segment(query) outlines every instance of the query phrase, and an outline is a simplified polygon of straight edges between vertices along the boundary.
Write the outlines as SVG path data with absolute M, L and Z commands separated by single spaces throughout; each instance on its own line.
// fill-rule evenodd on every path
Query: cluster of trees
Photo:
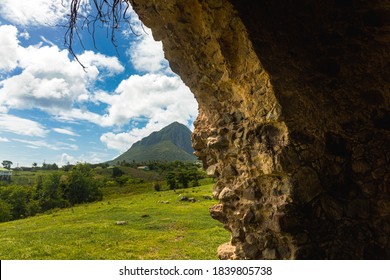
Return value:
M 11 167 L 13 164 L 13 162 L 8 160 L 3 160 L 2 164 L 4 168 L 9 169 L 11 169 Z
M 194 187 L 199 186 L 199 180 L 206 176 L 205 172 L 195 163 L 191 163 L 179 162 L 175 161 L 170 163 L 162 164 L 155 164 L 150 167 L 153 170 L 158 170 L 166 175 L 165 176 L 166 182 L 168 186 L 171 190 L 178 188 L 187 188 L 190 186 Z
M 44 212 L 51 209 L 69 207 L 76 204 L 95 201 L 102 199 L 102 193 L 100 189 L 100 184 L 98 180 L 94 179 L 91 168 L 85 164 L 77 164 L 66 174 L 59 172 L 53 172 L 43 176 L 38 176 L 34 186 L 6 186 L 0 187 L 0 222 L 8 221 L 36 215 L 38 213 Z
M 110 166 L 109 165 L 108 163 L 101 163 L 95 164 L 87 163 L 83 163 L 84 165 L 89 167 L 91 169 L 95 169 L 96 167 L 100 167 L 104 169 Z M 71 170 L 75 165 L 68 162 L 67 164 L 62 166 L 62 170 L 67 171 Z M 80 164 L 82 163 L 77 163 Z
M 139 166 L 147 166 L 150 171 L 153 171 L 159 174 L 163 180 L 165 179 L 168 187 L 172 190 L 180 188 L 184 188 L 193 187 L 199 186 L 199 180 L 206 177 L 205 171 L 201 167 L 198 163 L 177 161 L 170 162 L 150 161 L 139 163 L 134 163 L 136 162 L 129 163 L 125 161 L 120 161 L 117 165 L 135 168 Z M 117 177 L 122 175 L 118 167 L 114 167 L 113 172 L 113 177 Z M 157 181 L 154 185 L 154 189 L 158 192 L 161 188 L 161 183 Z
M 167 184 L 171 190 L 173 190 L 179 188 L 187 188 L 190 186 L 190 182 L 192 187 L 196 187 L 199 186 L 199 179 L 203 178 L 203 176 L 199 174 L 199 172 L 191 170 L 178 170 L 180 171 L 172 172 L 168 172 L 166 176 L 166 180 Z

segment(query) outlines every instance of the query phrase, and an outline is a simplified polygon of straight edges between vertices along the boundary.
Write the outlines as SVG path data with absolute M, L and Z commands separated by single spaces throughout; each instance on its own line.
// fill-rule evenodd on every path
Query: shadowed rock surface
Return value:
M 218 179 L 213 195 L 221 202 L 210 209 L 212 217 L 222 222 L 231 233 L 231 240 L 219 248 L 218 253 L 221 259 L 390 259 L 390 115 L 389 110 L 390 90 L 390 6 L 388 1 L 307 1 L 226 0 L 157 1 L 133 0 L 133 7 L 144 23 L 152 29 L 155 40 L 162 40 L 166 56 L 172 68 L 192 90 L 199 104 L 200 112 L 193 135 L 193 147 L 209 174 L 214 174 Z

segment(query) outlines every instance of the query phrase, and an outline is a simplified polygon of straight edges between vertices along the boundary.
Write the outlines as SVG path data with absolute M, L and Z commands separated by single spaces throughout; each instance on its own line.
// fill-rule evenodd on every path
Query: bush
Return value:
M 13 219 L 17 219 L 22 218 L 28 216 L 27 206 L 31 199 L 33 201 L 34 189 L 27 186 L 19 186 L 15 185 L 17 186 L 12 186 L 2 187 L 0 191 L 0 199 L 7 203 L 10 207 L 10 211 Z
M 26 210 L 26 216 L 34 216 L 42 211 L 41 207 L 39 202 L 35 200 L 31 200 L 27 205 Z
M 161 186 L 159 182 L 155 182 L 153 185 L 154 190 L 156 191 L 160 191 L 161 190 Z
M 119 168 L 120 167 L 114 166 L 112 170 L 112 177 L 115 178 L 122 176 L 125 173 Z
M 6 222 L 11 220 L 12 218 L 11 209 L 10 205 L 2 200 L 0 200 L 0 222 Z

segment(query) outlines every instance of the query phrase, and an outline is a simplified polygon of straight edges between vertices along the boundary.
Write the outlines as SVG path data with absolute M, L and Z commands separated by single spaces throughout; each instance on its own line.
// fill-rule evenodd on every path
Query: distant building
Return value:
M 140 166 L 136 168 L 140 170 L 149 171 L 150 170 L 148 166 Z
M 0 181 L 7 181 L 11 180 L 12 172 L 12 171 L 5 168 L 1 168 L 0 166 Z

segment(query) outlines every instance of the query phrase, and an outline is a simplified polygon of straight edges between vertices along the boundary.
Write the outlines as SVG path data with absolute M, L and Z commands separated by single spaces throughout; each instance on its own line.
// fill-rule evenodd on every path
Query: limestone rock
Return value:
M 222 260 L 228 260 L 233 258 L 235 251 L 235 246 L 230 245 L 229 243 L 227 243 L 220 245 L 218 248 L 218 257 Z

